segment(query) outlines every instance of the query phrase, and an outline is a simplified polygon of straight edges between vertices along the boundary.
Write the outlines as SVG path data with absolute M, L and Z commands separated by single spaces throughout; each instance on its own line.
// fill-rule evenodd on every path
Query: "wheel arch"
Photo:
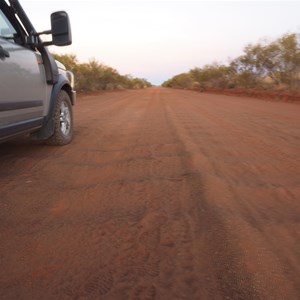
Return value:
M 32 138 L 38 140 L 43 140 L 47 139 L 53 135 L 55 126 L 53 117 L 55 106 L 59 93 L 63 90 L 69 95 L 71 102 L 72 106 L 76 105 L 75 104 L 75 98 L 73 94 L 73 90 L 68 80 L 64 76 L 60 75 L 59 78 L 58 82 L 53 86 L 52 92 L 50 98 L 48 112 L 46 116 L 44 118 L 43 124 L 44 124 L 41 129 L 31 134 Z

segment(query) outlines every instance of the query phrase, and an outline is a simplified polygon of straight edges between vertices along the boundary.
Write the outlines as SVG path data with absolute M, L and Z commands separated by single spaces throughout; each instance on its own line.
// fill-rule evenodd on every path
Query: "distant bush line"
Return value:
M 279 90 L 300 93 L 300 34 L 293 34 L 286 34 L 279 38 L 271 42 L 265 41 L 254 44 L 250 44 L 245 47 L 242 55 L 230 61 L 227 65 L 215 63 L 200 68 L 196 67 L 188 72 L 177 75 L 163 83 L 164 87 L 202 90 L 209 89 L 236 89 L 241 88 L 252 89 Z
M 87 63 L 79 63 L 77 59 L 76 55 L 65 54 L 63 55 L 54 54 L 55 59 L 65 65 L 67 69 L 73 72 L 75 76 L 75 80 L 76 90 L 79 92 L 92 92 L 104 90 L 113 90 L 134 89 L 138 89 L 150 87 L 152 85 L 145 79 L 135 78 L 130 75 L 120 75 L 117 70 L 105 65 L 100 63 L 96 60 L 92 59 Z

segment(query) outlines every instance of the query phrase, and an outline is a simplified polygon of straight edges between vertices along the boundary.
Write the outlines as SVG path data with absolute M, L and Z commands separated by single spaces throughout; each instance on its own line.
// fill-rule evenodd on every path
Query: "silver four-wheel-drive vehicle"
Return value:
M 0 0 L 0 142 L 14 137 L 18 135 L 30 133 L 34 139 L 43 140 L 52 145 L 66 145 L 72 140 L 73 132 L 73 116 L 72 109 L 76 101 L 76 93 L 74 89 L 74 77 L 72 73 L 66 70 L 64 66 L 55 60 L 46 47 L 50 45 L 62 46 L 71 44 L 72 40 L 69 18 L 66 12 L 61 11 L 51 14 L 51 30 L 38 33 L 21 6 L 18 0 Z M 52 35 L 51 41 L 43 42 L 40 35 Z

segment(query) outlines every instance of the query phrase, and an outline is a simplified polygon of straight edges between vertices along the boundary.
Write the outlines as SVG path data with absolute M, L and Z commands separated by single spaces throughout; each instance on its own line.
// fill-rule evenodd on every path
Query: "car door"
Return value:
M 46 84 L 45 74 L 39 54 L 34 51 L 23 46 L 17 42 L 16 37 L 18 34 L 2 10 L 0 10 L 0 138 L 4 136 L 11 135 L 24 131 L 41 124 L 42 120 L 46 94 Z

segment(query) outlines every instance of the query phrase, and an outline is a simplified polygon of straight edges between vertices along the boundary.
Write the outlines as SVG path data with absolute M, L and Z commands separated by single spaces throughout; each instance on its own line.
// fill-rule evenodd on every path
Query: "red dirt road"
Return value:
M 0 299 L 167 299 L 244 299 L 300 299 L 300 105 L 167 89 L 154 88 L 147 90 L 116 92 L 80 97 L 75 112 L 76 127 L 74 143 L 65 147 L 51 147 L 34 144 L 23 138 L 0 145 Z

